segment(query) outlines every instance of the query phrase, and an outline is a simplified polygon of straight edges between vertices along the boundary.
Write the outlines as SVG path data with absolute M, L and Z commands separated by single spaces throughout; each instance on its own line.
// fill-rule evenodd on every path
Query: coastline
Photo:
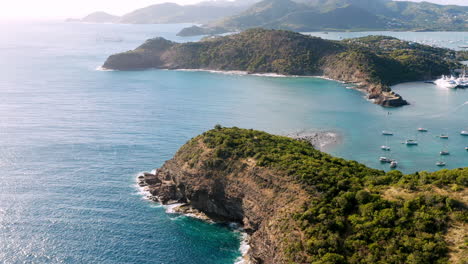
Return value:
M 250 73 L 246 71 L 226 70 L 221 70 L 199 69 L 169 69 L 151 68 L 150 70 L 162 70 L 171 71 L 194 72 L 207 72 L 217 74 L 245 76 L 269 77 L 274 78 L 315 78 L 333 81 L 343 84 L 348 85 L 344 88 L 356 90 L 364 94 L 363 98 L 372 103 L 376 104 L 376 99 L 370 98 L 370 94 L 367 90 L 365 84 L 361 83 L 348 82 L 331 78 L 327 76 L 321 75 L 288 75 L 273 73 Z M 115 71 L 120 71 L 118 70 L 108 69 L 101 66 L 96 68 L 96 71 L 108 72 Z
M 389 92 L 382 92 L 376 97 L 372 97 L 367 88 L 366 84 L 362 82 L 352 82 L 334 79 L 325 75 L 290 75 L 274 73 L 270 72 L 262 73 L 251 73 L 247 71 L 225 70 L 196 69 L 171 69 L 153 68 L 149 68 L 145 70 L 157 70 L 191 72 L 205 72 L 229 75 L 248 76 L 268 77 L 275 78 L 316 78 L 330 81 L 334 81 L 343 84 L 347 84 L 346 89 L 352 89 L 363 93 L 366 100 L 374 104 L 377 104 L 384 107 L 397 107 L 409 104 L 408 102 L 401 98 L 401 96 L 397 94 L 392 90 Z M 387 99 L 393 100 L 396 99 L 400 99 L 404 101 L 403 105 L 402 103 L 394 105 L 385 103 Z M 118 71 L 120 70 L 108 69 L 101 66 L 96 68 L 96 71 Z M 378 102 L 378 98 L 385 99 Z M 401 84 L 402 83 L 398 83 L 394 85 Z
M 239 223 L 231 222 L 207 216 L 206 214 L 194 208 L 187 203 L 169 202 L 165 204 L 159 200 L 157 196 L 152 195 L 148 187 L 148 183 L 146 183 L 146 179 L 156 177 L 157 169 L 154 169 L 150 172 L 142 172 L 138 173 L 135 179 L 136 183 L 135 187 L 137 188 L 138 194 L 142 196 L 142 199 L 157 203 L 164 208 L 166 214 L 177 214 L 196 219 L 213 224 L 217 223 L 220 224 L 226 224 L 232 232 L 238 232 L 240 235 L 239 253 L 242 255 L 235 259 L 233 264 L 251 264 L 250 255 L 249 257 L 250 246 L 249 242 L 250 238 L 249 234 L 245 231 Z

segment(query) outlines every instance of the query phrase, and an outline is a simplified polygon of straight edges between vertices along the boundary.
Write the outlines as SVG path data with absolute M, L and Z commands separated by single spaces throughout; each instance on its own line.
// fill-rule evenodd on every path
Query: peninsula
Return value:
M 109 56 L 102 68 L 118 70 L 134 70 L 154 68 L 163 69 L 194 69 L 236 71 L 245 71 L 249 73 L 274 73 L 288 75 L 311 76 L 322 76 L 341 81 L 355 84 L 357 88 L 365 92 L 372 101 L 383 106 L 394 107 L 409 104 L 402 97 L 391 90 L 390 86 L 404 82 L 428 80 L 450 72 L 456 65 L 456 52 L 448 49 L 438 48 L 400 40 L 392 37 L 374 36 L 338 41 L 326 40 L 290 31 L 258 29 L 251 29 L 237 34 L 221 37 L 206 38 L 200 41 L 180 44 L 161 38 L 150 39 L 134 50 Z
M 468 233 L 467 202 L 468 168 L 438 171 L 433 173 L 423 172 L 405 175 L 395 170 L 387 173 L 367 167 L 357 162 L 336 158 L 315 149 L 307 142 L 257 131 L 235 128 L 218 127 L 192 139 L 179 149 L 175 156 L 153 174 L 147 173 L 139 177 L 140 184 L 150 192 L 154 199 L 164 204 L 185 203 L 184 209 L 190 212 L 199 211 L 210 217 L 241 223 L 250 236 L 250 250 L 248 254 L 252 263 L 465 263 L 468 254 L 465 243 Z

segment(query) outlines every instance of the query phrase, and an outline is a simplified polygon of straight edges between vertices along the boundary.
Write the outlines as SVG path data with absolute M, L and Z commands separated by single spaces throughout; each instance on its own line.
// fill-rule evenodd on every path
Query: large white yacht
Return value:
M 438 79 L 434 82 L 438 87 L 445 88 L 453 89 L 457 87 L 459 85 L 457 82 L 457 78 L 455 78 L 452 74 L 451 76 L 447 76 L 443 75 L 440 79 Z

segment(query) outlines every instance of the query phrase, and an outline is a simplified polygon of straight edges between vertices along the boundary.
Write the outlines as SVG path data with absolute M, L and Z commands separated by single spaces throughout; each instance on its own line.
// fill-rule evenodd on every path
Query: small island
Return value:
M 218 125 L 214 129 L 194 138 L 181 147 L 174 157 L 152 173 L 146 173 L 138 177 L 139 185 L 151 193 L 153 200 L 166 204 L 185 203 L 178 211 L 203 215 L 209 218 L 241 223 L 249 236 L 250 250 L 247 255 L 252 263 L 451 263 L 462 263 L 466 261 L 467 251 L 465 243 L 468 234 L 467 203 L 468 168 L 417 173 L 405 175 L 395 170 L 387 173 L 383 171 L 369 168 L 357 162 L 337 158 L 317 150 L 308 142 L 269 134 L 264 132 L 237 128 L 224 128 Z
M 321 76 L 348 83 L 354 84 L 356 88 L 364 91 L 373 102 L 388 107 L 395 107 L 409 104 L 402 97 L 391 90 L 390 86 L 404 82 L 429 80 L 444 74 L 449 74 L 450 70 L 459 66 L 456 60 L 456 51 L 434 47 L 383 36 L 373 36 L 337 41 L 327 40 L 290 31 L 281 30 L 251 29 L 237 34 L 221 37 L 209 37 L 197 42 L 177 43 L 161 38 L 150 39 L 134 50 L 109 56 L 102 68 L 117 70 L 134 70 L 154 68 L 161 69 L 193 69 L 235 71 L 245 71 L 249 73 L 272 73 L 301 76 Z

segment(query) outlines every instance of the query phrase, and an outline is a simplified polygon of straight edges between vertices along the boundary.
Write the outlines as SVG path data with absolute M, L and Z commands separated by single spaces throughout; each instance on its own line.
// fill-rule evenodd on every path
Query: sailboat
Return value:
M 381 157 L 379 158 L 380 162 L 385 163 L 390 163 L 392 160 L 386 157 Z
M 382 145 L 381 148 L 381 149 L 385 151 L 389 151 L 392 149 L 390 147 L 386 145 Z
M 383 130 L 382 133 L 382 135 L 391 136 L 393 136 L 393 132 L 387 130 Z M 387 112 L 386 126 L 388 126 L 388 121 L 389 117 L 391 114 L 390 112 Z
M 381 146 L 381 150 L 386 151 L 390 151 L 391 149 L 388 145 L 388 137 L 386 137 L 386 141 L 385 145 L 383 145 Z
M 405 141 L 405 144 L 409 146 L 412 145 L 418 145 L 418 141 L 417 141 L 413 139 L 409 139 Z

